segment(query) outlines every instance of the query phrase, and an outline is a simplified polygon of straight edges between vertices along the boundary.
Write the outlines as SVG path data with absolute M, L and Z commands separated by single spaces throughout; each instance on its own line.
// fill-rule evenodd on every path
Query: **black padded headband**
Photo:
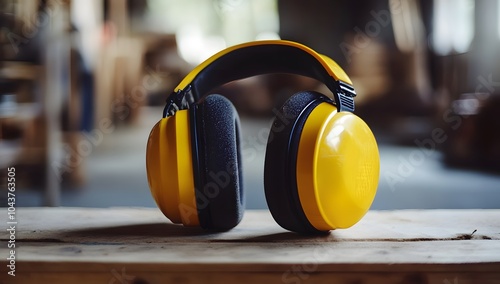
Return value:
M 302 45 L 286 41 L 263 41 L 240 45 L 225 50 L 213 56 L 193 70 L 180 84 L 167 100 L 167 105 L 164 112 L 164 117 L 172 115 L 179 109 L 189 108 L 189 104 L 198 101 L 211 90 L 226 83 L 236 80 L 262 74 L 275 73 L 288 73 L 306 76 L 322 82 L 332 91 L 334 99 L 339 111 L 354 111 L 354 102 L 353 98 L 356 94 L 350 84 L 350 80 L 340 67 L 332 60 Z M 187 93 L 191 95 L 186 97 Z

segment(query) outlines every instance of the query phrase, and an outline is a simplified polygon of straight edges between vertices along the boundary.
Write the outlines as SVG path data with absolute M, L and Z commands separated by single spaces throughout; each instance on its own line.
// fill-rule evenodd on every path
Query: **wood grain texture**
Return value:
M 6 259 L 8 252 L 5 242 L 9 236 L 6 230 L 0 230 L 1 248 L 0 283 L 259 283 L 430 283 L 453 284 L 476 283 L 500 283 L 500 210 L 421 210 L 371 211 L 355 226 L 346 230 L 338 230 L 322 236 L 304 236 L 289 232 L 279 227 L 267 211 L 247 211 L 242 223 L 232 231 L 217 233 L 171 224 L 156 208 L 116 208 L 104 209 L 82 208 L 17 208 L 16 215 L 18 223 L 16 229 L 16 277 L 7 276 Z M 7 211 L 3 208 L 3 216 L 7 217 Z

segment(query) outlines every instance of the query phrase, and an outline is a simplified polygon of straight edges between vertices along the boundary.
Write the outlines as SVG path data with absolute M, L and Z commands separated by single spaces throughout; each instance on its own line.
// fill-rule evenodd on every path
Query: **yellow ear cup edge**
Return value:
M 321 103 L 313 110 L 307 119 L 302 131 L 298 147 L 296 173 L 297 187 L 299 197 L 302 208 L 308 220 L 312 226 L 319 230 L 327 231 L 335 228 L 332 225 L 327 223 L 324 219 L 320 210 L 316 192 L 317 184 L 314 176 L 317 170 L 315 161 L 317 153 L 316 146 L 318 137 L 317 136 L 324 124 L 327 117 L 336 113 L 336 108 L 332 105 L 325 103 Z
M 358 117 L 351 113 L 343 112 L 338 113 L 333 105 L 322 103 L 313 110 L 304 125 L 299 144 L 297 160 L 297 185 L 300 202 L 305 214 L 312 225 L 319 230 L 327 230 L 350 227 L 360 220 L 368 210 L 375 196 L 378 183 L 380 164 L 378 150 L 375 139 L 367 125 Z
M 176 124 L 175 128 L 176 136 L 176 151 L 178 191 L 178 202 L 177 209 L 183 224 L 187 226 L 200 226 L 199 222 L 196 205 L 193 167 L 192 146 L 190 137 L 191 129 L 188 110 L 184 110 L 178 112 L 175 116 Z
M 175 116 L 164 118 L 156 124 L 151 132 L 148 142 L 146 159 L 148 180 L 150 189 L 155 200 L 162 213 L 174 223 L 182 223 L 189 226 L 195 226 L 199 225 L 199 221 L 196 207 L 191 148 L 189 119 L 187 110 L 177 112 Z

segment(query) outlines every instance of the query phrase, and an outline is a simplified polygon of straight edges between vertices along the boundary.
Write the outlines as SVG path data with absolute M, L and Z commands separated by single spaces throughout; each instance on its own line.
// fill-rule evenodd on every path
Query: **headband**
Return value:
M 184 78 L 167 99 L 167 104 L 164 110 L 164 117 L 173 115 L 178 109 L 188 109 L 190 104 L 198 101 L 207 93 L 216 87 L 232 81 L 262 74 L 275 73 L 288 73 L 306 76 L 322 82 L 332 91 L 335 102 L 339 111 L 354 111 L 354 98 L 356 94 L 352 86 L 351 80 L 338 64 L 328 57 L 320 54 L 308 47 L 293 41 L 275 40 L 257 41 L 236 45 L 223 50 L 210 57 L 195 68 Z

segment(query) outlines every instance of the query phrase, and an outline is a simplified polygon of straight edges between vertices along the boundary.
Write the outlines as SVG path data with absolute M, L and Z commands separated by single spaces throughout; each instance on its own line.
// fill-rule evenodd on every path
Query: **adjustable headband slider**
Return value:
M 339 104 L 338 110 L 339 112 L 346 111 L 350 112 L 354 112 L 355 108 L 354 101 L 353 97 L 347 96 L 345 94 L 341 93 L 337 93 L 336 96 L 338 96 L 338 101 L 340 105 Z
M 167 117 L 172 116 L 179 110 L 183 110 L 188 109 L 190 104 L 194 103 L 193 96 L 191 92 L 191 85 L 189 85 L 184 89 L 172 92 L 168 97 L 166 101 L 166 105 L 163 112 L 163 118 Z
M 353 87 L 345 82 L 339 81 L 339 86 L 338 91 L 334 94 L 336 100 L 339 104 L 338 108 L 340 112 L 341 111 L 344 111 L 353 112 L 355 108 L 354 99 L 355 95 L 356 97 L 356 92 L 355 92 Z
M 339 83 L 340 90 L 346 95 L 350 97 L 356 97 L 357 94 L 352 86 L 342 81 L 338 81 Z

